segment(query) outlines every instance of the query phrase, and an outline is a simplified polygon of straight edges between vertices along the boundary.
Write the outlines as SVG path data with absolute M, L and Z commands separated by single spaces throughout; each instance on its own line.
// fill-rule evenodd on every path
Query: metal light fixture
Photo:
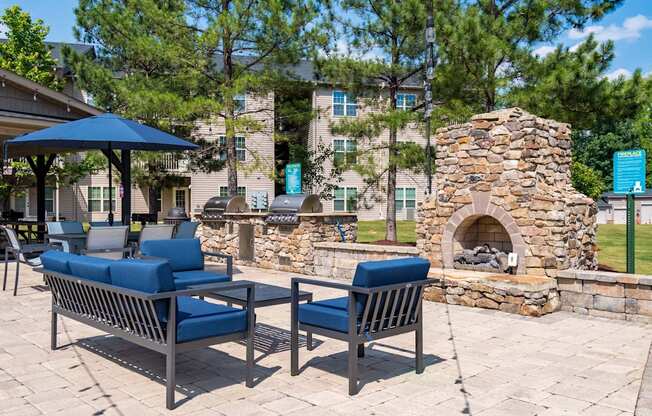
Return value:
M 425 32 L 426 48 L 426 55 L 425 60 L 426 64 L 424 86 L 424 96 L 425 106 L 424 110 L 426 143 L 426 156 L 427 160 L 426 169 L 427 183 L 426 194 L 432 194 L 432 156 L 433 150 L 430 139 L 431 129 L 431 118 L 433 107 L 432 82 L 435 76 L 435 69 L 436 65 L 435 58 L 435 48 L 434 44 L 436 39 L 434 23 L 433 0 L 427 0 L 427 6 L 428 10 L 427 23 Z

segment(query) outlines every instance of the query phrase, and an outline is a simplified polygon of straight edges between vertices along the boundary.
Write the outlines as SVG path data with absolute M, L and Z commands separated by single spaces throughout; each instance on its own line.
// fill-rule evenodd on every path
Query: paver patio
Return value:
M 540 318 L 529 318 L 492 311 L 424 302 L 424 348 L 426 369 L 423 375 L 414 374 L 414 336 L 410 334 L 371 343 L 360 365 L 361 392 L 352 398 L 347 395 L 345 343 L 316 336 L 314 351 L 300 350 L 301 375 L 289 376 L 289 305 L 257 309 L 257 385 L 253 390 L 244 387 L 244 346 L 231 343 L 182 354 L 177 365 L 178 396 L 183 398 L 175 411 L 166 411 L 164 393 L 164 357 L 66 318 L 61 319 L 58 351 L 49 351 L 50 295 L 39 274 L 26 270 L 22 274 L 17 298 L 8 291 L 0 294 L 0 414 L 23 415 L 51 414 L 72 415 L 151 415 L 158 414 L 227 415 L 326 414 L 387 415 L 476 415 L 480 416 L 633 415 L 652 337 L 652 325 L 595 318 L 560 312 Z M 257 280 L 288 287 L 291 274 L 241 267 L 235 279 Z M 316 299 L 340 294 L 336 291 L 313 288 Z M 640 396 L 649 401 L 651 392 L 645 392 Z

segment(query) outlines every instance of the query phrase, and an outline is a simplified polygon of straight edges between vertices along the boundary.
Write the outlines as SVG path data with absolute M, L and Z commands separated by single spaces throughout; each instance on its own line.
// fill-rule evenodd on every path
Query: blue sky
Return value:
M 613 77 L 621 74 L 626 76 L 637 68 L 641 68 L 644 74 L 652 73 L 652 0 L 626 0 L 621 7 L 598 22 L 592 24 L 582 33 L 571 31 L 565 33 L 555 42 L 571 47 L 578 44 L 590 33 L 594 33 L 597 39 L 602 40 L 613 39 L 616 45 L 616 56 L 609 76 Z M 77 4 L 77 0 L 0 0 L 0 8 L 5 8 L 17 3 L 34 17 L 43 19 L 51 28 L 48 40 L 57 41 L 74 42 L 73 28 L 75 20 L 73 11 Z M 544 54 L 552 49 L 554 45 L 540 45 L 537 53 Z

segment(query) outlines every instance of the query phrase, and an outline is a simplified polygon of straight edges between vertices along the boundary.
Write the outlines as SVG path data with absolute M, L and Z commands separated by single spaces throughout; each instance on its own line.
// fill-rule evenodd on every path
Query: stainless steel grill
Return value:
M 298 214 L 307 213 L 321 213 L 323 209 L 318 195 L 308 194 L 295 194 L 291 195 L 280 195 L 275 198 L 270 208 L 270 213 L 266 218 L 266 222 L 270 224 L 299 224 L 299 219 Z
M 225 219 L 224 214 L 231 213 L 240 213 L 251 212 L 244 196 L 235 196 L 233 197 L 213 197 L 208 200 L 204 206 L 202 218 L 205 220 L 222 221 Z

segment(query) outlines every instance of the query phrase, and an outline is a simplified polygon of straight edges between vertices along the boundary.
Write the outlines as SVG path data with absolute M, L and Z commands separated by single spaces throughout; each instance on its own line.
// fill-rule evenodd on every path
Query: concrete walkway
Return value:
M 359 368 L 363 386 L 356 397 L 347 396 L 345 345 L 338 341 L 317 337 L 317 348 L 310 352 L 300 350 L 301 374 L 294 378 L 289 376 L 289 305 L 259 309 L 257 335 L 258 385 L 252 389 L 244 387 L 244 346 L 232 343 L 183 354 L 177 367 L 179 384 L 177 398 L 184 401 L 172 413 L 164 408 L 164 357 L 63 317 L 58 341 L 62 349 L 49 351 L 49 316 L 50 296 L 38 274 L 24 270 L 17 298 L 8 292 L 0 293 L 0 413 L 14 416 L 46 414 L 75 415 L 243 415 L 437 415 L 517 416 L 544 415 L 624 416 L 634 414 L 652 336 L 652 325 L 587 317 L 561 312 L 539 318 L 527 318 L 499 312 L 424 302 L 426 371 L 419 377 L 413 372 L 413 335 L 405 335 L 372 343 Z M 236 277 L 288 286 L 290 274 L 242 267 Z M 316 299 L 339 294 L 332 290 L 314 289 Z M 639 401 L 645 405 L 652 396 L 643 389 Z

